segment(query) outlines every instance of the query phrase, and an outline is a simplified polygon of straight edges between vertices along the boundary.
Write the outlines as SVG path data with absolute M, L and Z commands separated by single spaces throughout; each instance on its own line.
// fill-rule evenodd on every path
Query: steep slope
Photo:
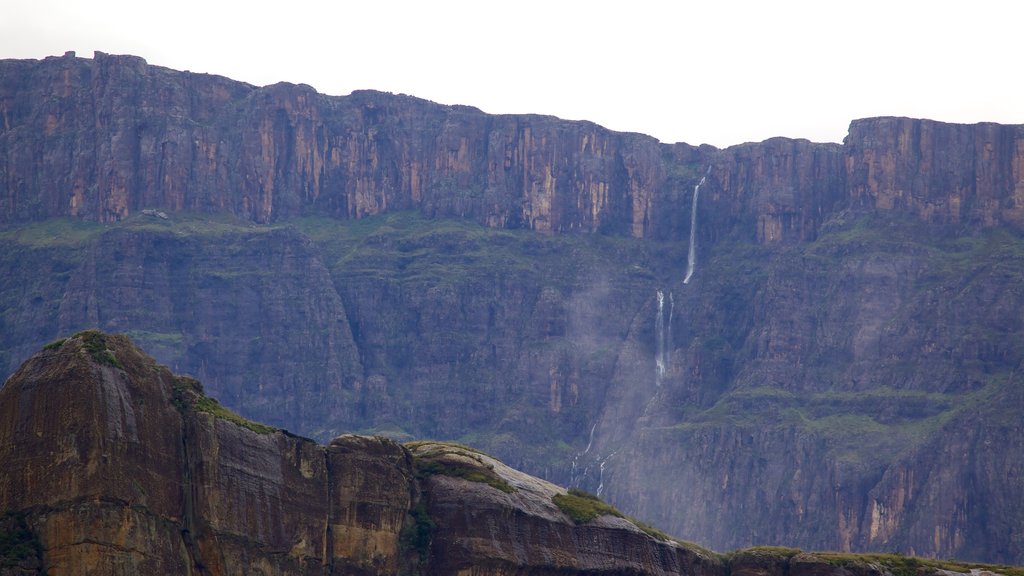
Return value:
M 541 116 L 489 116 L 475 109 L 371 92 L 331 98 L 293 84 L 258 88 L 226 79 L 148 66 L 141 58 L 99 55 L 0 62 L 0 364 L 9 372 L 45 341 L 91 326 L 129 332 L 174 369 L 196 375 L 223 401 L 246 415 L 326 441 L 344 430 L 463 440 L 550 480 L 582 486 L 674 533 L 723 549 L 761 543 L 1024 562 L 1017 480 L 1024 457 L 1016 415 L 1020 413 L 1022 203 L 1024 199 L 1024 132 L 1020 126 L 958 125 L 900 118 L 855 120 L 843 145 L 779 139 L 727 148 L 660 144 L 649 138 Z M 698 266 L 692 282 L 683 284 L 692 221 Z
M 0 391 L 0 462 L 0 511 L 18 518 L 37 544 L 40 573 L 65 574 L 388 574 L 407 573 L 457 574 L 469 569 L 481 574 L 721 574 L 723 564 L 713 555 L 648 535 L 628 520 L 603 516 L 576 525 L 554 502 L 565 490 L 511 469 L 480 453 L 445 445 L 419 445 L 411 451 L 382 438 L 342 436 L 326 446 L 235 416 L 203 393 L 197 381 L 174 376 L 122 337 L 89 331 L 53 343 L 25 363 Z M 478 481 L 474 475 L 486 475 L 490 483 Z
M 0 391 L 0 485 L 0 574 L 462 574 L 503 575 L 628 574 L 722 576 L 732 573 L 881 576 L 912 567 L 919 576 L 951 576 L 995 568 L 898 558 L 803 554 L 791 549 L 751 549 L 725 557 L 677 541 L 626 518 L 592 496 L 564 489 L 517 471 L 469 447 L 424 441 L 404 447 L 382 437 L 340 436 L 326 446 L 238 417 L 204 394 L 198 381 L 176 376 L 134 347 L 127 338 L 88 331 L 52 343 L 24 364 Z M 1020 570 L 1000 566 L 1001 574 L 1019 576 Z
M 602 418 L 591 451 L 605 458 L 618 451 L 605 467 L 606 497 L 632 512 L 683 534 L 710 533 L 709 541 L 728 547 L 754 541 L 782 544 L 788 536 L 808 547 L 823 549 L 898 549 L 935 557 L 946 552 L 971 557 L 983 550 L 1006 561 L 1022 554 L 1016 528 L 997 533 L 989 524 L 1020 518 L 1024 510 L 997 495 L 1019 476 L 1022 437 L 1019 362 L 1021 283 L 1024 278 L 1024 244 L 1016 235 L 999 232 L 957 238 L 944 230 L 891 219 L 857 219 L 827 228 L 816 242 L 774 253 L 769 262 L 735 261 L 742 254 L 733 250 L 710 262 L 701 282 L 712 282 L 720 269 L 729 279 L 741 267 L 766 276 L 752 292 L 745 321 L 752 327 L 731 340 L 727 329 L 675 328 L 679 351 L 672 357 L 664 384 L 645 407 L 629 441 L 618 441 L 623 426 Z M 720 310 L 716 305 L 683 303 L 676 297 L 676 318 L 708 328 L 707 310 Z M 721 371 L 729 372 L 729 389 L 709 398 Z M 980 437 L 999 444 L 998 456 L 980 444 Z M 679 502 L 686 515 L 666 505 Z M 767 521 L 742 522 L 753 516 Z

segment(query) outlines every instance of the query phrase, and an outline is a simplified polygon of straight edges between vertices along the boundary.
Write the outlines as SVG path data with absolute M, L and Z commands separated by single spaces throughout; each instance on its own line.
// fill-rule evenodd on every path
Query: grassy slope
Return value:
M 913 377 L 931 358 L 882 359 L 876 367 L 884 378 L 867 389 L 845 390 L 825 385 L 812 392 L 749 384 L 726 391 L 713 406 L 699 412 L 687 412 L 674 428 L 684 431 L 725 424 L 753 428 L 797 426 L 826 439 L 838 460 L 885 462 L 928 439 L 958 413 L 988 406 L 1009 386 L 1018 385 L 1015 367 L 1024 356 L 1024 341 L 1015 322 L 1002 323 L 971 312 L 978 303 L 1018 297 L 1024 284 L 1024 239 L 1004 230 L 985 230 L 968 235 L 950 229 L 938 229 L 915 222 L 882 217 L 842 215 L 824 227 L 822 235 L 814 242 L 785 248 L 768 255 L 756 248 L 739 244 L 721 244 L 714 247 L 710 273 L 738 277 L 766 279 L 772 274 L 801 272 L 824 286 L 845 264 L 911 258 L 913 273 L 906 276 L 900 308 L 889 321 L 895 331 L 916 322 L 954 323 L 963 330 L 950 336 L 955 346 L 940 359 L 941 369 L 962 373 L 967 389 L 932 390 L 913 388 Z M 843 367 L 852 360 L 824 356 L 807 359 L 813 366 L 793 366 L 794 373 L 808 380 L 819 379 L 823 384 L 841 380 Z M 819 319 L 833 312 L 835 291 L 815 304 L 823 308 L 809 313 Z M 974 358 L 971 351 L 994 350 L 1010 362 Z M 743 351 L 734 351 L 740 363 L 744 362 Z M 926 318 L 931 312 L 944 317 Z
M 546 237 L 525 231 L 492 230 L 467 221 L 425 219 L 414 213 L 394 213 L 348 222 L 310 217 L 261 228 L 225 217 L 173 214 L 170 221 L 139 215 L 112 226 L 65 220 L 54 220 L 0 230 L 4 264 L 12 272 L 0 280 L 0 298 L 4 298 L 0 320 L 5 328 L 22 322 L 27 299 L 42 299 L 54 315 L 63 290 L 46 284 L 46 279 L 65 277 L 110 230 L 142 230 L 221 243 L 225 251 L 252 235 L 288 225 L 314 241 L 337 284 L 351 281 L 400 287 L 405 291 L 446 289 L 467 292 L 480 285 L 511 283 L 551 287 L 567 294 L 584 290 L 598 269 L 635 308 L 656 288 L 670 283 L 685 261 L 684 247 L 603 236 Z M 712 247 L 702 271 L 716 291 L 702 306 L 714 308 L 721 332 L 692 330 L 704 353 L 739 366 L 750 357 L 743 348 L 743 316 L 759 285 L 769 280 L 773 271 L 792 266 L 811 267 L 824 277 L 843 261 L 912 256 L 919 262 L 908 293 L 921 300 L 935 296 L 967 302 L 994 284 L 1024 286 L 1024 241 L 1004 231 L 992 230 L 970 236 L 949 234 L 914 223 L 874 217 L 840 217 L 825 227 L 818 241 L 772 252 L 745 242 L 723 239 Z M 685 407 L 678 422 L 681 429 L 728 423 L 739 426 L 798 426 L 828 438 L 839 459 L 888 459 L 929 437 L 959 410 L 973 409 L 1010 384 L 1012 366 L 980 362 L 968 358 L 956 366 L 982 385 L 967 393 L 926 391 L 883 385 L 857 392 L 830 390 L 802 393 L 760 385 L 728 390 L 712 405 L 701 410 Z M 565 424 L 530 417 L 530 404 L 505 406 L 508 425 L 466 431 L 460 439 L 495 450 L 495 445 L 565 438 Z M 970 350 L 998 346 L 1007 356 L 1024 357 L 1024 341 L 1009 327 L 975 322 L 960 335 L 961 345 Z M 143 347 L 159 346 L 185 349 L 188 343 L 182 332 L 160 332 L 141 327 L 130 333 Z M 488 364 L 468 362 L 452 377 L 483 388 L 492 385 Z M 573 452 L 568 444 L 559 442 L 531 448 L 549 454 L 541 459 L 560 463 Z M 363 431 L 384 431 L 399 436 L 408 432 L 401 422 L 366 422 Z M 540 345 L 573 348 L 572 335 L 545 339 Z M 827 359 L 820 360 L 815 375 L 825 381 L 834 377 Z M 44 266 L 39 274 L 17 274 L 28 260 Z M 577 413 L 570 428 L 580 428 L 596 414 Z M 595 367 L 615 353 L 612 349 L 594 353 Z M 878 406 L 902 405 L 908 409 L 880 413 Z M 454 333 L 452 346 L 473 346 Z M 243 273 L 247 271 L 216 270 L 210 274 Z

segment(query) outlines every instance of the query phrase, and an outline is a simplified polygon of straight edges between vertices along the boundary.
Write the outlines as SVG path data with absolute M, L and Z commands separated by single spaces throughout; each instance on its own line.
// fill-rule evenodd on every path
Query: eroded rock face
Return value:
M 854 121 L 844 144 L 848 191 L 851 203 L 870 206 L 880 210 L 908 212 L 926 222 L 991 226 L 1004 225 L 1020 230 L 1024 224 L 1024 130 L 1019 126 L 1003 126 L 995 124 L 959 125 L 904 118 L 879 118 Z
M 554 232 L 614 232 L 635 237 L 679 238 L 688 205 L 682 198 L 707 173 L 715 207 L 711 237 L 738 227 L 763 242 L 812 240 L 825 215 L 837 209 L 860 207 L 905 212 L 929 222 L 1024 226 L 1024 138 L 1019 127 L 988 124 L 969 126 L 899 118 L 856 120 L 843 146 L 779 138 L 720 150 L 709 146 L 665 145 L 642 135 L 615 133 L 592 124 L 539 116 L 490 116 L 470 107 L 439 105 L 405 96 L 360 91 L 346 97 L 326 97 L 303 85 L 280 84 L 259 88 L 215 76 L 178 72 L 154 66 L 137 57 L 97 53 L 92 60 L 68 56 L 37 61 L 4 61 L 0 85 L 0 222 L 67 216 L 110 222 L 147 209 L 227 212 L 260 224 L 312 212 L 348 219 L 415 207 L 430 216 L 468 217 L 491 226 Z
M 0 223 L 42 222 L 21 237 L 5 228 L 0 265 L 0 364 L 12 371 L 44 341 L 88 327 L 135 332 L 165 364 L 199 377 L 227 404 L 253 417 L 325 440 L 348 429 L 471 441 L 534 473 L 583 485 L 658 526 L 724 549 L 764 542 L 820 548 L 891 550 L 1019 563 L 1024 556 L 1012 483 L 1024 456 L 1019 429 L 1004 418 L 1024 404 L 1012 391 L 1022 359 L 1021 127 L 986 124 L 967 126 L 898 118 L 855 120 L 843 145 L 779 139 L 727 148 L 658 143 L 651 138 L 540 116 L 488 116 L 478 110 L 371 92 L 329 98 L 301 85 L 258 88 L 223 78 L 151 67 L 139 58 L 98 54 L 91 60 L 72 57 L 0 62 Z M 682 285 L 694 187 L 703 177 L 695 235 L 700 267 L 693 283 Z M 319 549 L 349 544 L 307 533 L 289 570 L 332 557 Z M 400 220 L 413 212 L 433 220 L 456 216 L 491 228 L 416 230 L 425 220 Z M 211 450 L 230 440 L 215 423 L 180 424 Z M 234 512 L 199 492 L 190 503 L 209 506 L 208 536 Z M 186 220 L 183 211 L 242 219 L 227 228 Z M 312 495 L 319 473 L 308 455 L 294 458 L 314 476 L 296 482 Z M 265 511 L 288 497 L 260 492 L 252 502 Z M 386 549 L 388 538 L 368 533 L 360 550 Z M 43 221 L 56 215 L 75 218 L 70 234 Z M 195 471 L 210 487 L 224 481 L 217 469 Z M 51 450 L 68 457 L 78 435 Z M 328 216 L 335 227 L 310 225 L 309 216 Z M 283 535 L 260 533 L 280 552 Z M 313 530 L 341 530 L 322 518 Z M 250 478 L 264 488 L 280 476 Z
M 127 338 L 89 331 L 55 342 L 27 362 L 0 390 L 0 512 L 0 574 L 342 574 L 523 575 L 614 574 L 711 576 L 738 574 L 749 576 L 881 576 L 909 564 L 921 575 L 965 574 L 969 565 L 928 563 L 891 556 L 811 555 L 791 549 L 750 549 L 725 557 L 667 537 L 606 507 L 588 517 L 579 504 L 594 505 L 594 497 L 576 492 L 577 503 L 566 503 L 564 488 L 521 472 L 471 448 L 448 443 L 416 442 L 404 447 L 384 438 L 344 435 L 325 446 L 236 416 L 205 395 L 199 382 L 174 375 L 133 346 Z M 965 442 L 988 442 L 985 432 Z M 1017 422 L 999 421 L 992 426 L 1018 426 Z
M 329 447 L 264 426 L 216 416 L 224 409 L 203 395 L 193 380 L 178 378 L 139 351 L 124 337 L 86 331 L 35 356 L 0 390 L 0 408 L 5 416 L 0 435 L 5 468 L 0 479 L 0 510 L 24 514 L 42 546 L 43 569 L 50 573 L 281 574 L 329 574 L 335 565 L 358 566 L 363 574 L 397 574 L 397 537 L 409 507 L 411 473 L 406 452 L 395 443 L 380 439 L 340 440 Z M 337 536 L 356 533 L 372 536 L 383 544 L 377 546 Z M 332 533 L 343 545 L 332 546 Z
M 722 565 L 716 558 L 649 537 L 629 521 L 607 517 L 576 527 L 552 501 L 552 496 L 565 490 L 466 449 L 452 448 L 449 458 L 461 458 L 477 469 L 496 474 L 511 486 L 508 493 L 462 477 L 419 476 L 413 457 L 432 448 L 422 444 L 413 452 L 383 438 L 341 436 L 327 447 L 229 414 L 193 380 L 176 377 L 135 348 L 125 337 L 86 332 L 53 344 L 26 363 L 0 390 L 0 456 L 5 465 L 0 475 L 0 509 L 24 519 L 41 549 L 41 572 L 67 574 L 392 574 L 405 573 L 570 574 L 574 573 L 719 574 Z M 430 525 L 420 537 L 421 556 L 416 549 L 416 521 Z M 413 517 L 414 500 L 428 503 Z

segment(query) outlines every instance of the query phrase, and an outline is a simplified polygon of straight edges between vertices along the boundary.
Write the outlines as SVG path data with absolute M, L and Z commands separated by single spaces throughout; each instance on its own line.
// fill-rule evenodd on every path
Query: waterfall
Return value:
M 668 321 L 666 329 L 666 341 L 665 349 L 667 354 L 672 353 L 673 347 L 672 327 L 674 312 L 674 297 L 672 291 L 669 294 L 669 300 L 670 304 Z
M 665 330 L 664 309 L 664 293 L 659 289 L 656 294 L 657 296 L 657 311 L 655 321 L 655 329 L 656 351 L 655 357 L 656 369 L 655 384 L 660 387 L 661 383 L 666 371 L 666 361 L 665 357 L 666 353 Z
M 597 423 L 595 422 L 590 431 L 588 443 L 584 451 L 579 453 L 575 454 L 571 463 L 570 480 L 570 485 L 577 485 L 578 478 L 586 476 L 589 469 L 589 465 L 585 467 L 581 473 L 577 474 L 578 461 L 581 456 L 586 456 L 590 451 L 592 446 Z
M 684 284 L 688 283 L 694 273 L 696 266 L 696 238 L 697 216 L 698 197 L 700 188 L 705 182 L 707 173 L 700 180 L 694 189 L 691 214 L 691 222 L 688 257 L 686 275 L 683 281 Z M 708 170 L 710 173 L 710 165 Z

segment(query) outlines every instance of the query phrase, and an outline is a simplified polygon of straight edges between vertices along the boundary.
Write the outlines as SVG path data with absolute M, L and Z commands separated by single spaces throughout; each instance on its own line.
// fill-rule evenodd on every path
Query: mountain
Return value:
M 618 574 L 723 576 L 729 573 L 880 576 L 910 570 L 923 576 L 964 576 L 978 572 L 1016 576 L 1021 569 L 919 561 L 911 558 L 802 553 L 791 549 L 750 549 L 724 557 L 674 539 L 625 517 L 589 494 L 566 490 L 512 469 L 485 454 L 452 443 L 422 442 L 403 445 L 378 437 L 342 435 L 325 446 L 275 428 L 240 418 L 206 395 L 199 381 L 174 375 L 123 337 L 89 330 L 51 343 L 24 363 L 0 391 L 0 511 L 0 574 L 483 574 Z
M 724 148 L 675 144 L 545 116 L 492 116 L 475 109 L 374 92 L 332 98 L 295 84 L 256 87 L 223 78 L 150 66 L 138 57 L 97 54 L 0 63 L 0 363 L 9 373 L 47 341 L 91 327 L 127 333 L 174 370 L 198 377 L 226 405 L 247 417 L 327 442 L 343 432 L 381 433 L 400 440 L 439 438 L 469 444 L 548 481 L 586 488 L 628 513 L 717 550 L 764 544 L 825 550 L 898 552 L 1024 564 L 1024 502 L 1018 497 L 1024 469 L 1024 387 L 1020 374 L 1024 297 L 1024 127 L 890 118 L 855 120 L 843 145 L 779 139 Z

